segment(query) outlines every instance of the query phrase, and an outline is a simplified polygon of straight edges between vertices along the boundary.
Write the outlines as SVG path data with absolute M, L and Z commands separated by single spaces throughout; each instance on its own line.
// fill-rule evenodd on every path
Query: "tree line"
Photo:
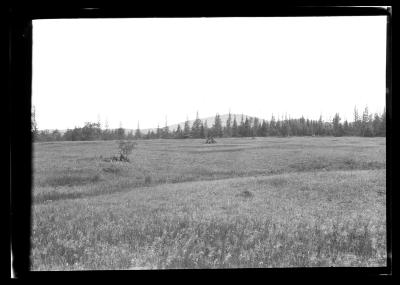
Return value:
M 90 122 L 86 122 L 83 127 L 76 127 L 73 129 L 69 129 L 63 134 L 58 130 L 38 130 L 35 118 L 35 111 L 32 112 L 32 133 L 34 141 L 81 141 L 104 140 L 158 139 L 162 138 L 167 139 L 202 138 L 211 137 L 260 137 L 275 136 L 279 137 L 296 136 L 360 136 L 365 137 L 386 136 L 386 112 L 385 108 L 381 114 L 371 114 L 366 106 L 361 116 L 355 106 L 353 121 L 349 122 L 346 120 L 342 122 L 342 120 L 337 112 L 331 121 L 323 121 L 322 116 L 317 120 L 306 119 L 303 117 L 295 119 L 285 117 L 276 119 L 273 115 L 270 120 L 261 120 L 256 117 L 248 117 L 243 115 L 239 117 L 229 114 L 225 124 L 223 124 L 220 115 L 216 114 L 212 126 L 208 126 L 206 121 L 200 120 L 197 112 L 196 118 L 190 126 L 189 119 L 185 121 L 182 128 L 180 124 L 175 130 L 170 130 L 167 124 L 162 129 L 158 126 L 155 131 L 151 130 L 147 133 L 143 133 L 138 126 L 135 132 L 131 130 L 127 132 L 122 126 L 116 129 L 102 128 L 100 122 L 94 123 Z

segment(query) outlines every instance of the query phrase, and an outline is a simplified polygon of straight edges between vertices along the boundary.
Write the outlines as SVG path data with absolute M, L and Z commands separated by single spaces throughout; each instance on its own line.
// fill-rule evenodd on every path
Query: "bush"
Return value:
M 119 156 L 115 156 L 111 159 L 114 160 L 116 160 L 128 162 L 130 161 L 128 157 L 132 152 L 134 148 L 136 145 L 136 143 L 131 141 L 120 141 L 118 142 Z

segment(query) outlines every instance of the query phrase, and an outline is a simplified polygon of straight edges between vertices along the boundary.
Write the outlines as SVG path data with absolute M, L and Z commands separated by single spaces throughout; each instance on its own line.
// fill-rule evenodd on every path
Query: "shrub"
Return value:
M 117 161 L 130 162 L 129 158 L 128 157 L 132 152 L 136 144 L 135 142 L 127 141 L 119 141 L 118 144 L 118 154 L 108 158 L 103 158 L 101 155 L 100 157 L 103 161 L 108 162 Z
M 136 145 L 136 143 L 131 141 L 120 141 L 118 142 L 119 154 L 119 160 L 129 162 L 128 154 L 129 155 L 130 155 Z

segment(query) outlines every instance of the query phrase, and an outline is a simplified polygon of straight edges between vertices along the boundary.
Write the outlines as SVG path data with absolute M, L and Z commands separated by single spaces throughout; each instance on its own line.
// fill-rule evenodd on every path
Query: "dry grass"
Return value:
M 106 163 L 99 159 L 100 155 L 106 156 L 114 151 L 115 143 L 102 142 L 35 144 L 35 177 L 32 243 L 32 270 L 45 270 L 157 268 L 281 267 L 314 266 L 386 266 L 385 163 L 385 149 L 381 139 L 341 138 L 299 138 L 269 139 L 233 139 L 219 140 L 213 153 L 191 154 L 196 149 L 215 147 L 198 140 L 172 141 L 140 141 L 130 163 Z M 248 146 L 244 151 L 224 152 L 225 148 Z

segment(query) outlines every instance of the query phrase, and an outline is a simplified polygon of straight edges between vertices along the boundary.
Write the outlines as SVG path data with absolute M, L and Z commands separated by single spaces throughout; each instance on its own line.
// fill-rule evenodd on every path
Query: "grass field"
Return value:
M 32 231 L 32 270 L 43 270 L 177 268 L 211 268 L 333 266 L 386 266 L 386 150 L 384 138 L 354 138 L 290 137 L 292 138 L 218 139 L 218 144 L 210 145 L 204 144 L 204 140 L 158 140 L 140 141 L 130 157 L 132 163 L 106 162 L 102 159 L 117 153 L 117 142 L 58 142 L 34 144 L 34 197 Z

